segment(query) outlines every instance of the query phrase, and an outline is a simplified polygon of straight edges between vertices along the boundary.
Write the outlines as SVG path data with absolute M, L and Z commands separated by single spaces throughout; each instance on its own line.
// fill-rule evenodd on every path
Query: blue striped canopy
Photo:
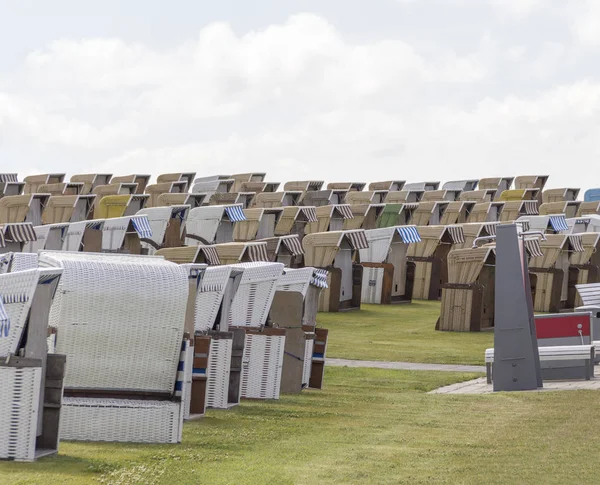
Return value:
M 234 222 L 238 222 L 247 220 L 245 215 L 241 206 L 231 206 L 229 207 L 225 207 L 225 211 L 230 221 Z
M 152 230 L 147 216 L 143 215 L 144 216 L 140 216 L 132 217 L 131 221 L 135 230 L 138 234 L 141 239 L 148 239 L 152 238 Z
M 397 227 L 397 231 L 401 238 L 404 243 L 416 243 L 421 242 L 420 234 L 415 226 L 401 226 Z
M 568 230 L 569 228 L 564 215 L 556 215 L 552 216 L 549 216 L 550 225 L 552 226 L 553 230 L 557 232 L 564 231 Z

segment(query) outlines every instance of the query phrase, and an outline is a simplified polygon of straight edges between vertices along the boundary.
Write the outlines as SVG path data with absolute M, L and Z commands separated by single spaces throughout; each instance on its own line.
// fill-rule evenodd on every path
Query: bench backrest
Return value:
M 600 305 L 600 283 L 593 283 L 589 284 L 584 284 L 576 285 L 576 288 L 585 306 L 592 305 Z
M 538 346 L 592 345 L 592 335 L 591 322 L 592 314 L 589 312 L 572 313 L 541 315 L 535 315 L 535 323 Z

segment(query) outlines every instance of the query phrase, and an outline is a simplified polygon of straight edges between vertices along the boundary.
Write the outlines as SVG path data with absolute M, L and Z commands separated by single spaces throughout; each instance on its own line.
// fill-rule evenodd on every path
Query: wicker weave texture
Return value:
M 205 271 L 202 281 L 198 289 L 196 300 L 194 326 L 196 331 L 207 331 L 212 329 L 222 302 L 226 286 L 230 277 L 232 269 L 230 266 L 218 266 L 216 267 L 208 267 Z
M 245 398 L 262 399 L 279 399 L 285 340 L 285 336 L 275 336 L 247 334 L 245 338 L 245 346 L 243 360 L 241 382 L 241 396 Z
M 39 270 L 26 270 L 28 271 L 15 272 L 0 274 L 0 297 L 4 304 L 5 309 L 10 321 L 10 325 L 8 335 L 4 335 L 0 340 L 0 357 L 15 353 L 20 342 L 37 285 L 39 278 Z
M 62 404 L 60 428 L 60 438 L 66 440 L 89 441 L 131 442 L 146 443 L 179 443 L 182 424 L 182 416 L 179 402 L 166 401 L 101 399 L 83 398 L 73 398 L 65 397 Z
M 221 409 L 227 409 L 228 405 L 229 380 L 232 352 L 233 340 L 229 339 L 213 339 L 211 342 L 209 360 L 209 366 L 207 372 L 207 386 L 206 403 L 207 407 Z
M 0 367 L 0 459 L 12 459 L 22 461 L 33 461 L 35 457 L 35 451 L 39 405 L 39 396 L 41 384 L 41 368 Z
M 102 262 L 103 255 L 97 255 L 92 259 L 80 259 L 69 253 L 41 253 L 39 260 L 64 268 L 50 314 L 50 326 L 57 328 L 56 351 L 67 355 L 69 363 L 65 377 L 65 388 L 121 389 L 172 392 L 174 388 L 183 334 L 187 301 L 188 281 L 185 269 L 161 259 L 126 257 L 119 261 L 120 256 L 109 256 Z
M 283 272 L 284 265 L 280 263 L 244 263 L 232 265 L 233 268 L 242 268 L 244 272 L 238 289 L 232 303 L 228 318 L 229 326 L 242 326 L 259 327 L 265 324 L 277 287 L 278 281 Z

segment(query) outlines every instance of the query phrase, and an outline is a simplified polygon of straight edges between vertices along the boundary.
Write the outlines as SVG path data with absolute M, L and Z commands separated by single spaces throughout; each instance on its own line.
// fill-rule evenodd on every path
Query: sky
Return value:
M 49 172 L 130 174 L 193 171 L 199 176 L 228 173 L 266 172 L 268 181 L 306 180 L 343 181 L 407 180 L 411 182 L 538 174 L 550 175 L 548 187 L 595 187 L 600 147 L 600 1 L 592 0 L 272 0 L 201 2 L 194 0 L 141 0 L 90 2 L 75 0 L 0 0 L 0 171 L 24 175 Z

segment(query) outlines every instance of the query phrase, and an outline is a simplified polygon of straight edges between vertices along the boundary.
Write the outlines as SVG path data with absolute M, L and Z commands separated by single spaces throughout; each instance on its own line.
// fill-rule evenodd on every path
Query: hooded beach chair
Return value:
M 250 262 L 268 262 L 267 243 L 264 241 L 251 241 L 249 242 L 234 242 L 218 244 L 213 245 L 217 253 L 222 264 L 234 264 Z
M 343 204 L 346 196 L 349 190 L 345 189 L 326 189 L 328 190 L 310 191 L 305 192 L 301 202 L 304 206 L 312 206 L 317 207 L 327 205 Z
M 227 178 L 220 178 L 220 176 L 214 176 L 212 177 L 206 177 L 195 179 L 191 192 L 194 193 L 201 193 L 206 195 L 206 199 L 210 200 L 213 195 L 227 193 L 231 192 L 235 180 Z
M 324 185 L 324 181 L 313 181 L 289 181 L 284 184 L 283 191 L 299 191 L 303 192 L 316 191 L 320 191 Z
M 64 181 L 65 175 L 64 173 L 52 173 L 50 174 L 44 174 L 27 176 L 23 180 L 25 184 L 23 191 L 24 194 L 32 194 L 39 193 L 39 187 L 48 184 L 61 183 Z
M 548 175 L 534 175 L 532 176 L 519 176 L 515 177 L 514 182 L 514 188 L 518 190 L 527 189 L 539 189 L 535 197 L 538 203 L 542 204 L 542 192 L 548 180 Z
M 361 303 L 386 304 L 411 301 L 415 264 L 407 262 L 407 252 L 409 244 L 417 243 L 421 240 L 416 226 L 398 226 L 385 228 L 368 230 L 364 231 L 368 241 L 368 248 L 359 249 L 360 263 L 363 267 L 363 274 L 361 296 Z
M 42 224 L 51 224 L 78 222 L 90 219 L 93 212 L 96 195 L 55 195 L 50 197 L 45 204 L 42 215 Z
M 100 199 L 104 197 L 110 195 L 132 195 L 137 193 L 138 187 L 138 183 L 113 183 L 105 185 L 99 185 L 93 188 L 92 193 L 96 195 Z
M 311 222 L 306 225 L 306 233 L 318 233 L 330 231 L 338 231 L 343 230 L 345 220 L 354 218 L 354 216 L 349 205 L 345 204 L 336 204 L 334 205 L 329 205 L 316 207 L 315 214 L 317 218 L 317 222 Z
M 345 203 L 352 205 L 369 204 L 379 204 L 384 202 L 387 195 L 388 191 L 384 190 L 371 190 L 367 191 L 351 191 L 347 194 L 345 199 Z
M 547 234 L 540 244 L 543 255 L 531 259 L 529 266 L 529 272 L 536 276 L 533 282 L 535 286 L 534 301 L 534 311 L 556 313 L 567 307 L 569 286 L 569 276 L 572 254 L 585 252 L 581 236 L 576 234 Z
M 455 201 L 459 200 L 461 194 L 461 190 L 444 189 L 442 190 L 435 190 L 425 191 L 422 196 L 421 201 Z
M 529 189 L 518 189 L 505 191 L 500 195 L 499 200 L 505 202 L 500 216 L 500 220 L 504 222 L 513 221 L 524 215 L 539 215 L 538 202 L 539 189 L 527 188 Z
M 130 174 L 132 175 L 118 176 L 113 176 L 110 182 L 111 185 L 116 184 L 137 184 L 135 192 L 137 194 L 144 194 L 146 187 L 148 184 L 151 176 L 146 174 Z
M 373 182 L 368 185 L 368 190 L 373 191 L 377 190 L 392 191 L 401 191 L 407 181 L 382 181 L 380 182 Z
M 254 206 L 258 208 L 285 207 L 288 206 L 299 206 L 303 193 L 300 191 L 284 191 L 282 192 L 262 192 L 257 194 L 254 200 Z
M 408 203 L 416 203 L 422 200 L 425 192 L 424 190 L 416 189 L 409 189 L 403 188 L 403 190 L 394 192 L 390 191 L 387 195 L 384 202 L 389 204 Z
M 242 182 L 240 186 L 240 192 L 244 192 L 263 193 L 263 192 L 268 193 L 276 192 L 280 186 L 280 182 L 268 182 L 249 181 L 245 182 Z
M 165 193 L 158 196 L 158 206 L 160 207 L 188 205 L 191 209 L 205 205 L 207 205 L 208 202 L 205 194 L 181 193 Z
M 0 199 L 0 224 L 13 223 L 21 223 L 28 222 L 34 225 L 40 225 L 43 223 L 42 218 L 42 214 L 47 204 L 50 197 L 48 194 L 26 194 L 15 196 L 6 196 Z
M 148 254 L 153 254 L 157 249 L 183 246 L 183 243 L 186 219 L 190 209 L 188 205 L 145 208 L 138 211 L 136 215 L 145 215 L 149 223 L 152 235 L 143 242 L 141 246 L 148 250 Z
M 436 330 L 453 331 L 478 331 L 493 327 L 495 309 L 494 305 L 495 297 L 495 251 L 493 245 L 487 245 L 482 247 L 451 250 L 447 257 L 448 273 L 448 281 L 442 288 L 440 317 L 436 325 Z
M 317 222 L 316 208 L 308 206 L 288 206 L 283 208 L 281 215 L 275 227 L 275 236 L 280 236 L 292 234 L 296 234 L 302 240 L 306 232 L 306 225 L 311 222 Z
M 245 220 L 238 222 L 234 228 L 233 237 L 234 241 L 251 241 L 257 239 L 262 239 L 274 236 L 277 223 L 283 212 L 283 208 L 254 208 L 250 209 L 244 209 Z
M 228 205 L 241 204 L 244 209 L 252 208 L 254 200 L 256 193 L 252 192 L 230 192 L 228 193 L 213 193 L 210 197 L 208 205 Z
M 331 182 L 327 184 L 327 189 L 332 190 L 358 191 L 363 191 L 366 186 L 366 183 L 360 182 Z
M 368 241 L 364 230 L 354 230 L 350 231 L 336 231 L 308 234 L 302 242 L 305 253 L 305 265 L 328 270 L 328 287 L 320 294 L 319 311 L 332 312 L 351 309 L 359 309 L 360 305 L 362 282 L 362 265 L 353 263 L 358 257 L 358 250 L 368 248 Z
M 157 256 L 162 256 L 167 260 L 179 264 L 196 264 L 219 265 L 221 264 L 218 254 L 214 246 L 194 245 L 196 246 L 184 246 L 180 247 L 159 249 L 155 254 Z
M 477 188 L 479 181 L 478 179 L 470 179 L 468 180 L 463 180 L 451 181 L 445 182 L 442 186 L 442 190 L 450 190 L 462 192 L 467 191 L 473 191 Z
M 265 325 L 277 288 L 277 283 L 283 272 L 283 264 L 258 262 L 233 265 L 234 269 L 243 268 L 243 273 L 239 286 L 232 303 L 228 318 L 229 327 L 244 328 L 246 334 L 242 364 L 241 381 L 241 396 L 245 398 L 264 399 L 279 399 L 285 342 L 286 329 L 272 328 L 261 328 Z
M 440 224 L 443 225 L 464 224 L 469 220 L 470 214 L 475 205 L 475 202 L 459 201 L 449 202 L 446 206 L 444 211 L 440 219 Z
M 83 187 L 80 193 L 84 195 L 93 193 L 93 189 L 98 186 L 110 184 L 112 178 L 112 174 L 79 174 L 71 176 L 70 182 L 75 183 L 83 183 Z
M 489 189 L 496 191 L 498 195 L 504 191 L 510 189 L 514 181 L 514 177 L 493 177 L 491 178 L 483 178 L 479 180 L 478 187 L 480 190 L 484 190 Z
M 206 245 L 230 242 L 233 241 L 234 228 L 236 223 L 246 220 L 243 208 L 241 204 L 234 205 L 212 206 L 206 206 L 195 208 L 190 210 L 187 218 L 186 227 L 186 237 L 185 241 L 186 245 L 195 245 L 202 244 Z
M 36 253 L 40 250 L 55 250 L 59 251 L 64 249 L 64 246 L 70 223 L 57 223 L 55 224 L 48 224 L 34 227 L 36 238 L 36 240 L 25 243 L 23 250 L 28 253 Z
M 481 190 L 468 191 L 460 193 L 459 200 L 464 201 L 470 201 L 478 203 L 487 202 L 491 202 L 494 198 L 497 191 L 493 189 L 479 189 Z
M 576 188 L 557 188 L 555 189 L 547 189 L 542 192 L 542 203 L 565 202 L 576 201 L 579 195 L 580 189 Z
M 298 235 L 294 234 L 290 235 L 279 236 L 261 239 L 259 241 L 267 242 L 267 250 L 268 260 L 272 262 L 278 262 L 282 263 L 287 267 L 297 267 L 301 265 L 303 260 L 304 251 L 302 247 L 301 241 Z
M 35 232 L 34 227 L 31 223 L 11 223 L 0 225 L 0 253 L 16 252 L 18 253 L 23 252 L 27 244 L 31 242 L 36 241 L 37 237 Z
M 149 198 L 148 194 L 137 194 L 135 195 L 112 195 L 103 197 L 100 201 L 96 203 L 93 216 L 94 219 L 104 219 L 119 218 L 134 215 L 146 206 Z
M 461 226 L 421 226 L 417 228 L 422 242 L 409 245 L 408 252 L 408 260 L 415 263 L 415 276 L 413 288 L 413 299 L 434 300 L 439 300 L 441 296 L 441 286 L 447 282 L 447 256 L 454 245 L 464 243 L 464 234 Z
M 439 225 L 443 215 L 449 202 L 445 201 L 421 201 L 413 212 L 411 220 L 411 224 L 419 226 L 434 225 Z
M 65 360 L 64 355 L 47 355 L 48 315 L 62 271 L 58 269 L 35 269 L 23 271 L 16 270 L 0 275 L 0 390 L 0 459 L 28 461 L 57 453 L 59 440 L 59 428 Z
M 69 363 L 65 376 L 63 406 L 61 410 L 61 438 L 73 440 L 160 443 L 176 443 L 181 441 L 185 396 L 177 386 L 188 296 L 188 274 L 184 268 L 160 258 L 57 252 L 40 252 L 40 264 L 47 267 L 63 268 L 63 273 L 50 314 L 50 325 L 56 329 L 56 351 L 66 355 Z
M 70 195 L 79 195 L 84 193 L 85 188 L 85 184 L 82 182 L 64 182 L 60 183 L 46 184 L 40 186 L 37 191 L 40 193 L 50 194 L 51 196 Z
M 438 190 L 441 182 L 424 182 L 410 183 L 406 183 L 403 188 L 404 191 L 408 191 L 415 190 L 423 191 Z
M 479 222 L 477 223 L 467 223 L 461 224 L 464 240 L 463 244 L 456 244 L 452 247 L 455 249 L 471 249 L 476 238 L 483 237 L 496 236 L 496 226 L 500 223 L 496 222 Z
M 580 295 L 576 290 L 576 285 L 600 282 L 600 232 L 581 232 L 576 234 L 580 237 L 583 251 L 579 252 L 572 252 L 570 256 L 569 288 L 566 307 L 569 308 L 577 308 L 584 305 Z
M 159 205 L 158 200 L 159 196 L 165 193 L 183 193 L 187 192 L 187 181 L 184 180 L 182 181 L 164 182 L 153 184 L 146 186 L 145 192 L 149 197 L 147 203 L 147 207 L 156 207 Z
M 469 215 L 468 220 L 469 223 L 482 222 L 496 222 L 500 220 L 505 204 L 505 202 L 496 201 L 498 202 L 484 202 L 476 203 L 472 208 Z
M 232 174 L 229 178 L 235 180 L 231 191 L 236 192 L 242 191 L 242 187 L 244 183 L 251 182 L 264 182 L 265 176 L 266 178 L 266 173 L 243 173 L 239 174 Z
M 157 177 L 157 184 L 177 182 L 186 182 L 185 186 L 181 192 L 188 192 L 191 188 L 195 179 L 196 173 L 169 173 L 165 174 L 162 174 Z
M 381 213 L 377 222 L 377 228 L 391 227 L 399 225 L 406 225 L 411 223 L 413 212 L 418 207 L 418 203 L 402 203 L 398 204 L 386 203 Z
M 373 229 L 377 228 L 378 221 L 381 216 L 386 205 L 384 204 L 360 204 L 349 206 L 353 216 L 352 218 L 348 218 L 344 220 L 342 228 L 343 230 L 366 229 Z
M 541 204 L 539 208 L 539 215 L 564 214 L 568 218 L 574 218 L 579 213 L 580 201 L 560 201 L 556 202 L 549 202 Z

